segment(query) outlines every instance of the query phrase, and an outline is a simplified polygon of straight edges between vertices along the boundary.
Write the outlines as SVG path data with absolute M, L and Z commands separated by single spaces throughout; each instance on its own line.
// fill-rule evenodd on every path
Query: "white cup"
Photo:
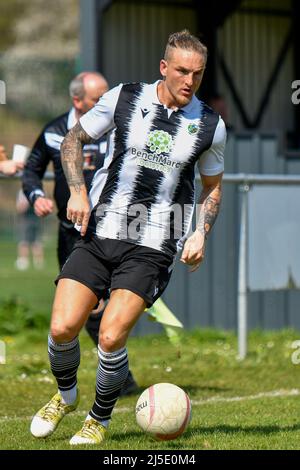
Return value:
M 23 145 L 15 144 L 13 148 L 12 160 L 16 162 L 26 163 L 26 161 L 31 152 L 30 148 L 27 147 Z

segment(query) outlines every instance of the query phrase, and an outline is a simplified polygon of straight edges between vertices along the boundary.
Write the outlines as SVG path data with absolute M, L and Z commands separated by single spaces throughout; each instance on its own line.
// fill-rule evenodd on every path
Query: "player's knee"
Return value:
M 108 352 L 112 352 L 117 350 L 120 349 L 125 346 L 125 340 L 123 336 L 114 332 L 108 331 L 103 331 L 105 332 L 100 332 L 99 338 L 99 342 L 100 346 L 104 351 Z
M 78 333 L 74 327 L 65 323 L 60 322 L 60 323 L 56 322 L 51 325 L 50 333 L 53 340 L 55 342 L 59 344 L 69 342 L 73 340 L 77 335 Z

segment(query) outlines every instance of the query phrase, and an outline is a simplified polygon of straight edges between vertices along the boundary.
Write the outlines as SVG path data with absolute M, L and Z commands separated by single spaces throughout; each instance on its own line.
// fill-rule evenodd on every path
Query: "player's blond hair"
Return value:
M 207 48 L 198 38 L 194 36 L 186 29 L 182 30 L 183 31 L 173 33 L 169 36 L 165 51 L 164 59 L 169 61 L 173 50 L 176 48 L 194 51 L 201 54 L 204 58 L 206 64 L 208 52 Z

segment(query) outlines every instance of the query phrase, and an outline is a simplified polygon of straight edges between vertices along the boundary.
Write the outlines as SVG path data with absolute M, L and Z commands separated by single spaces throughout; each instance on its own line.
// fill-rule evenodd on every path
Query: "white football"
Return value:
M 136 417 L 137 423 L 143 431 L 150 434 L 156 438 L 162 440 L 171 440 L 181 436 L 189 424 L 191 417 L 191 403 L 187 394 L 179 387 L 173 384 L 167 383 L 159 383 L 151 386 L 144 391 L 140 396 L 136 405 Z

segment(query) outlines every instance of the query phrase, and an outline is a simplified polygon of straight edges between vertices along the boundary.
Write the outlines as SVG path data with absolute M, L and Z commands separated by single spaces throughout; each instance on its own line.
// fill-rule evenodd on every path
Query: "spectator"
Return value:
M 2 145 L 0 145 L 0 162 L 3 161 L 7 160 L 7 155 L 5 149 L 6 148 Z
M 44 265 L 44 255 L 43 244 L 41 240 L 41 231 L 42 233 L 41 221 L 35 214 L 33 209 L 30 205 L 22 190 L 19 190 L 17 197 L 16 206 L 18 217 L 17 225 L 18 231 L 18 256 L 15 265 L 17 269 L 22 271 L 28 269 L 30 265 L 30 253 L 31 251 L 33 266 L 37 269 L 42 269 Z
M 23 169 L 24 165 L 24 164 L 19 162 L 15 162 L 11 160 L 8 160 L 6 152 L 4 146 L 0 145 L 0 173 L 1 173 L 7 176 L 11 176 L 15 174 L 18 171 Z

